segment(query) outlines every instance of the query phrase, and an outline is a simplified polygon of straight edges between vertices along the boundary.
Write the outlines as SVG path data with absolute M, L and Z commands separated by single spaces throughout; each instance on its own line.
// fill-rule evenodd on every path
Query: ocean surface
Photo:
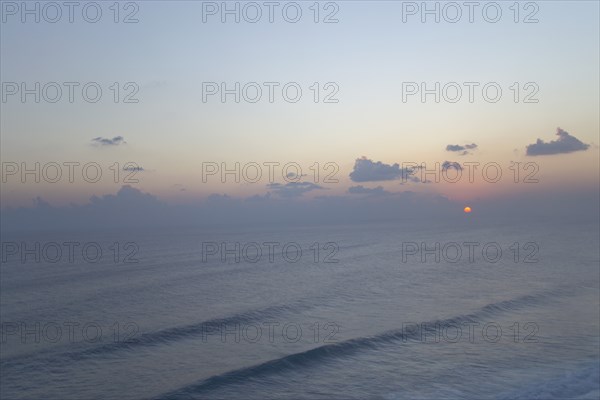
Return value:
M 598 220 L 494 220 L 467 218 L 459 220 L 395 222 L 338 226 L 148 229 L 101 232 L 3 233 L 0 283 L 2 336 L 0 364 L 0 399 L 415 399 L 598 399 L 600 395 L 600 316 Z

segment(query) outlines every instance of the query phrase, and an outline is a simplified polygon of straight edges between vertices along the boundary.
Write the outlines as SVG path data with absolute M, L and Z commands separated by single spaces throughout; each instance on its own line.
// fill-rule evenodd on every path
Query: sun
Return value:
M 467 206 L 464 208 L 464 212 L 467 213 L 471 213 L 472 210 L 471 207 Z

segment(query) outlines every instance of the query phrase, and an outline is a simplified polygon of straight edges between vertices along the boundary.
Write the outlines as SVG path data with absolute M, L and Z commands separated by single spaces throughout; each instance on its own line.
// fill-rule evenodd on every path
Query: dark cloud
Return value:
M 541 139 L 537 139 L 537 142 L 526 147 L 526 154 L 529 156 L 548 155 L 569 153 L 577 151 L 583 151 L 588 149 L 589 145 L 584 143 L 560 128 L 557 128 L 557 133 L 555 134 L 559 137 L 556 141 L 545 142 Z
M 266 186 L 275 193 L 282 197 L 290 198 L 291 197 L 297 197 L 301 196 L 305 193 L 315 190 L 325 189 L 323 187 L 318 185 L 311 182 L 290 182 L 286 184 L 273 183 Z
M 299 175 L 293 172 L 289 172 L 288 174 L 287 172 L 286 178 L 290 180 L 299 180 L 307 176 L 306 174 Z
M 120 208 L 124 205 L 136 205 L 137 207 L 154 206 L 161 204 L 157 198 L 150 194 L 141 192 L 140 190 L 129 185 L 123 185 L 115 195 L 105 195 L 100 197 L 96 196 L 90 197 L 91 204 L 108 209 L 114 207 Z
M 38 197 L 27 207 L 0 209 L 0 228 L 2 232 L 35 230 L 82 229 L 89 230 L 110 228 L 149 227 L 201 227 L 286 225 L 295 224 L 316 224 L 402 221 L 414 219 L 422 223 L 434 223 L 445 218 L 463 217 L 464 204 L 454 202 L 435 193 L 419 193 L 406 191 L 384 195 L 356 195 L 316 196 L 310 199 L 298 198 L 285 198 L 278 195 L 258 195 L 247 198 L 238 198 L 217 194 L 186 204 L 171 205 L 164 203 L 154 196 L 130 186 L 124 186 L 117 193 L 94 197 L 86 204 L 55 207 Z M 507 216 L 522 216 L 553 217 L 559 212 L 566 217 L 578 218 L 585 221 L 598 216 L 598 193 L 595 188 L 575 194 L 571 191 L 559 193 L 552 191 L 470 202 L 480 210 L 479 214 L 499 217 L 498 222 L 505 222 Z M 370 193 L 383 191 L 377 188 L 356 188 L 348 191 Z M 493 220 L 484 221 L 487 227 Z
M 100 146 L 117 146 L 122 144 L 126 144 L 124 137 L 120 136 L 116 136 L 112 138 L 112 139 L 100 137 L 96 137 L 91 140 L 93 145 Z
M 145 170 L 143 167 L 139 166 L 126 165 L 123 167 L 123 171 L 133 171 L 140 172 Z
M 392 193 L 385 190 L 382 186 L 378 186 L 374 188 L 367 188 L 361 185 L 357 185 L 359 186 L 353 186 L 348 189 L 348 193 L 351 194 L 360 194 L 375 195 L 379 196 L 384 195 L 388 195 L 392 194 Z
M 168 226 L 179 227 L 199 226 L 203 227 L 238 226 L 246 224 L 257 226 L 268 224 L 320 224 L 383 221 L 405 217 L 437 218 L 462 209 L 445 198 L 436 195 L 415 193 L 408 191 L 379 196 L 375 195 L 355 195 L 319 196 L 309 199 L 298 197 L 284 197 L 274 193 L 243 198 L 238 198 L 220 194 L 214 194 L 193 203 L 172 205 L 165 204 L 154 196 L 130 186 L 124 186 L 115 194 L 93 197 L 87 204 L 53 207 L 38 197 L 32 206 L 13 209 L 3 209 L 0 228 L 4 231 L 51 229 L 102 229 L 106 228 Z M 299 185 L 281 185 L 276 187 L 297 188 L 301 191 L 318 186 L 311 183 Z
M 413 172 L 407 169 L 406 173 L 401 184 L 402 185 L 407 182 L 418 183 L 429 183 L 431 182 L 427 180 L 423 182 L 422 182 L 420 178 L 414 175 L 410 175 L 409 172 Z M 417 167 L 416 169 L 421 169 L 421 167 Z
M 470 144 L 467 144 L 463 146 L 459 145 L 447 145 L 446 147 L 446 151 L 455 152 L 459 152 L 460 155 L 466 155 L 471 153 L 467 150 L 473 150 L 477 149 L 478 145 L 474 143 Z
M 365 157 L 356 160 L 353 170 L 349 176 L 353 182 L 366 182 L 379 181 L 394 180 L 402 178 L 406 178 L 414 171 L 409 168 L 403 169 L 396 163 L 392 165 L 385 164 L 381 162 L 375 162 Z
M 456 169 L 457 170 L 461 170 L 463 169 L 461 165 L 457 162 L 444 161 L 442 164 L 442 169 L 445 170 L 452 168 Z

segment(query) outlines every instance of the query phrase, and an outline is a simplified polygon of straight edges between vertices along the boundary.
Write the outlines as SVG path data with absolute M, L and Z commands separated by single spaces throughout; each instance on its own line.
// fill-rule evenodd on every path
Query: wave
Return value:
M 39 353 L 35 356 L 40 363 L 50 361 L 54 364 L 61 361 L 78 361 L 92 356 L 105 355 L 119 351 L 131 351 L 141 347 L 160 345 L 182 340 L 211 334 L 211 332 L 219 332 L 219 327 L 240 324 L 247 324 L 266 321 L 292 313 L 298 313 L 312 308 L 319 303 L 319 299 L 312 298 L 308 300 L 304 299 L 293 304 L 273 306 L 261 309 L 252 310 L 221 318 L 206 320 L 192 324 L 170 328 L 143 334 L 129 340 L 104 344 L 96 347 L 56 354 L 51 351 L 40 359 Z M 25 356 L 17 356 L 1 361 L 0 366 L 7 369 L 17 367 L 24 364 L 23 358 L 31 358 L 30 354 Z M 26 365 L 31 366 L 31 361 Z
M 436 333 L 442 327 L 479 322 L 489 317 L 527 307 L 533 306 L 566 293 L 561 289 L 532 295 L 524 295 L 515 299 L 491 303 L 473 313 L 454 317 L 442 320 L 435 320 L 384 332 L 376 335 L 356 338 L 337 343 L 324 345 L 305 351 L 285 356 L 249 367 L 231 371 L 205 379 L 199 382 L 162 395 L 159 399 L 177 399 L 200 395 L 218 388 L 246 380 L 306 367 L 316 363 L 337 358 L 347 357 L 353 354 L 367 350 L 375 350 L 384 345 L 394 344 L 400 341 L 419 340 L 423 334 Z

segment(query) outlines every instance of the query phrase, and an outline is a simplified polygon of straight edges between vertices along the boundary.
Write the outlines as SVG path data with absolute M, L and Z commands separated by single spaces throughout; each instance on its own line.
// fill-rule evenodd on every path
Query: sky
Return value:
M 578 208 L 582 201 L 589 206 L 597 201 L 599 181 L 599 3 L 595 1 L 476 2 L 471 17 L 465 3 L 372 1 L 274 2 L 271 23 L 265 2 L 144 1 L 119 3 L 118 16 L 112 3 L 79 3 L 69 22 L 69 10 L 59 3 L 26 2 L 39 15 L 23 13 L 24 3 L 3 1 L 0 31 L 2 97 L 0 131 L 2 178 L 0 198 L 3 217 L 15 224 L 31 211 L 55 215 L 101 206 L 111 213 L 122 203 L 134 207 L 144 199 L 199 215 L 210 215 L 207 204 L 234 208 L 253 201 L 271 204 L 262 213 L 276 215 L 272 203 L 284 210 L 301 203 L 308 214 L 342 208 L 350 215 L 373 215 L 374 209 L 429 215 L 442 209 L 452 213 L 474 204 L 474 211 L 505 212 L 509 204 L 532 209 Z M 222 169 L 234 170 L 239 163 L 239 174 L 220 175 Z M 39 162 L 39 174 L 22 175 L 23 169 L 35 170 Z M 423 14 L 423 7 L 439 11 L 439 23 L 434 13 Z M 223 7 L 239 10 L 239 15 L 223 13 Z M 475 162 L 473 181 L 469 181 L 468 172 Z M 261 179 L 254 179 L 257 164 L 261 169 Z M 56 165 L 61 166 L 61 178 L 56 180 Z M 269 179 L 269 165 L 273 166 L 274 178 Z M 463 177 L 452 183 L 455 172 Z

